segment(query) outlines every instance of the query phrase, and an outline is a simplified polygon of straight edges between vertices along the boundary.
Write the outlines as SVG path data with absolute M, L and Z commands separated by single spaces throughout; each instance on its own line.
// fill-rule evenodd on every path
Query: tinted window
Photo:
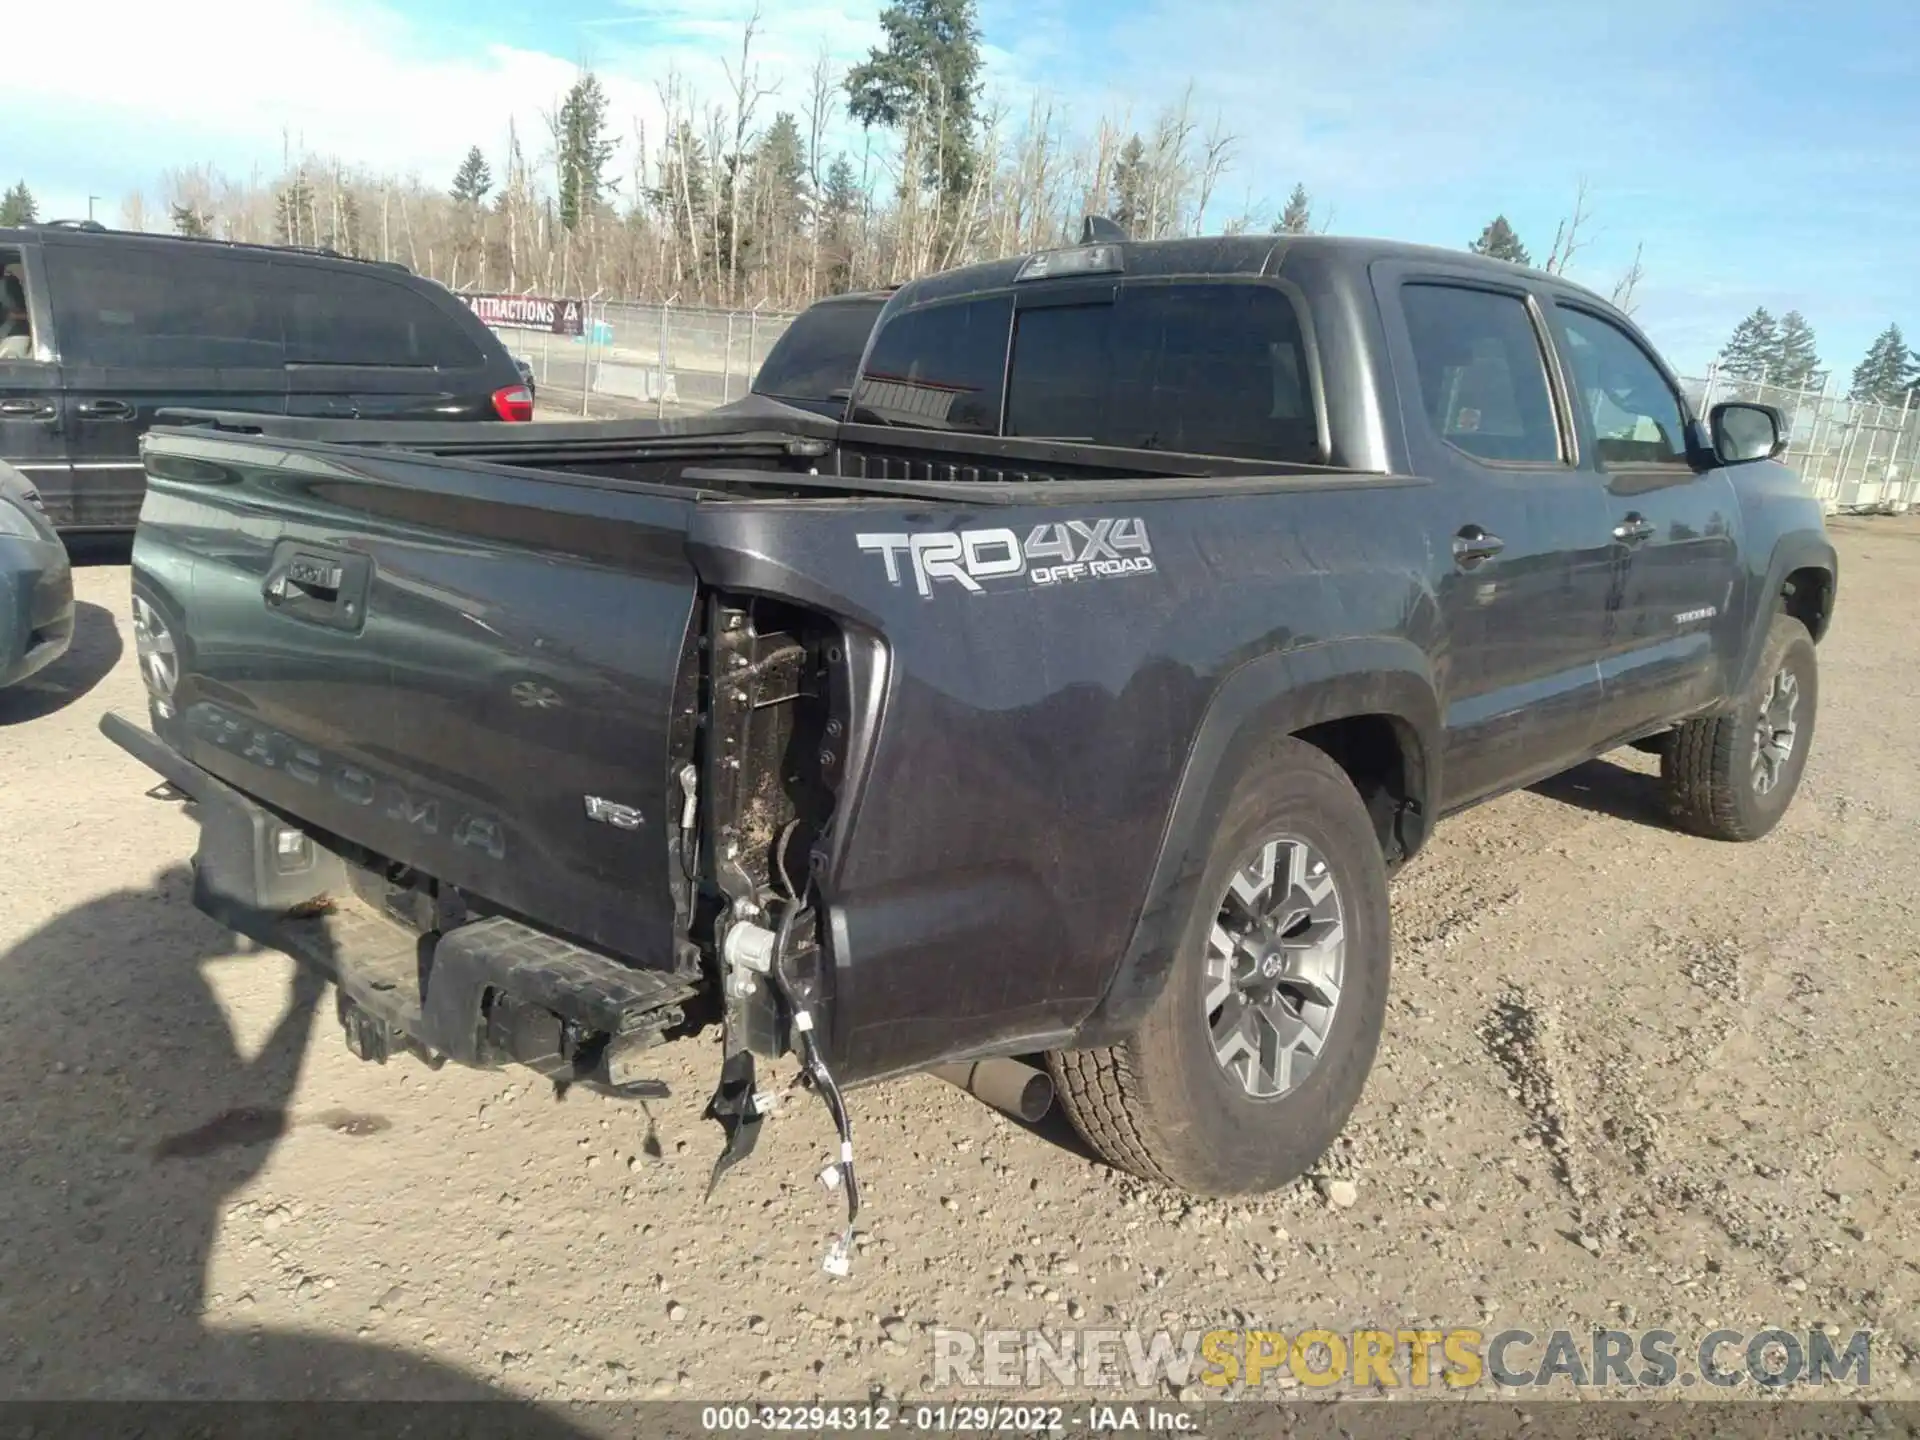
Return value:
M 471 368 L 483 365 L 482 354 L 456 318 L 407 285 L 372 273 L 311 266 L 275 266 L 288 307 L 287 359 L 294 363 L 364 366 Z
M 1563 308 L 1559 311 L 1568 342 L 1568 357 L 1581 403 L 1592 423 L 1601 464 L 1680 463 L 1685 457 L 1683 417 L 1676 395 L 1641 346 L 1617 326 L 1594 315 Z
M 0 250 L 0 361 L 31 361 L 37 358 L 23 255 L 16 250 Z
M 68 363 L 147 368 L 213 368 L 280 367 L 283 359 L 280 318 L 267 281 L 268 268 L 262 259 L 199 253 L 190 247 L 49 244 L 44 253 L 62 359 Z
M 934 306 L 898 315 L 887 322 L 875 339 L 873 351 L 858 386 L 853 416 L 855 421 L 984 434 L 998 433 L 1011 300 L 999 297 Z
M 1554 462 L 1561 459 L 1560 443 L 1538 335 L 1525 301 L 1511 295 L 1453 286 L 1421 284 L 1404 287 L 1402 297 L 1417 367 L 1423 406 L 1436 432 L 1450 444 L 1471 455 L 1494 461 Z
M 752 387 L 758 393 L 784 399 L 822 401 L 831 400 L 836 390 L 845 393 L 851 388 L 867 340 L 884 301 L 878 299 L 824 303 L 811 307 L 794 320 L 765 355 Z
M 1098 444 L 1315 464 L 1321 457 L 1301 333 L 1292 306 L 1283 294 L 1270 286 L 1216 283 L 1124 286 L 1116 303 L 1024 308 L 1017 320 L 1007 411 L 1007 434 L 1081 440 Z

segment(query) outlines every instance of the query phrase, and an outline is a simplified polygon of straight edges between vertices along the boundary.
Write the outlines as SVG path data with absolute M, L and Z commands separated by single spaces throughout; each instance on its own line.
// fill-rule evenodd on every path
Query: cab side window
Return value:
M 1613 323 L 1588 312 L 1556 306 L 1567 341 L 1568 360 L 1573 373 L 1578 402 L 1592 423 L 1598 460 L 1602 465 L 1682 464 L 1686 458 L 1683 411 L 1671 387 L 1639 343 Z
M 1403 286 L 1402 301 L 1417 370 L 1423 407 L 1437 436 L 1458 450 L 1484 461 L 1557 464 L 1564 459 L 1540 339 L 1526 301 L 1514 294 L 1455 285 L 1420 283 Z

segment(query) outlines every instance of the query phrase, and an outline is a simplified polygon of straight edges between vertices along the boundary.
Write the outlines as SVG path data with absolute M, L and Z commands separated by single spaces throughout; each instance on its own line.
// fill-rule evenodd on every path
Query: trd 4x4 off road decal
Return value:
M 908 569 L 920 596 L 931 597 L 934 582 L 946 580 L 975 595 L 1014 577 L 1033 587 L 1154 571 L 1151 546 L 1144 520 L 1103 518 L 1091 521 L 1074 520 L 1036 525 L 1023 541 L 1013 529 L 1001 527 L 935 532 L 862 533 L 855 537 L 860 550 L 881 556 L 889 583 L 904 584 Z

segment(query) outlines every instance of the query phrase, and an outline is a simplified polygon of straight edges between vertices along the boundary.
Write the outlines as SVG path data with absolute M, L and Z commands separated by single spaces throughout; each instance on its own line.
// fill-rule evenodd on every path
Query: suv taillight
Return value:
M 508 422 L 530 422 L 533 418 L 534 394 L 526 385 L 517 385 L 496 390 L 491 397 L 491 403 L 500 420 Z

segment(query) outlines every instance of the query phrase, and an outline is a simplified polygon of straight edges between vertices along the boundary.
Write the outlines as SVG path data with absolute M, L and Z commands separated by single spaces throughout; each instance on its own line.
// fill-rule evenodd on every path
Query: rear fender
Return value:
M 1208 861 L 1212 841 L 1235 785 L 1262 743 L 1330 721 L 1365 715 L 1389 717 L 1400 741 L 1411 806 L 1400 819 L 1399 836 L 1407 858 L 1423 844 L 1436 811 L 1441 713 L 1425 654 L 1405 640 L 1372 638 L 1320 643 L 1261 657 L 1235 670 L 1215 693 L 1192 745 L 1133 935 L 1099 1002 L 1077 1030 L 1076 1046 L 1111 1044 L 1132 1030 L 1156 1000 L 1175 959 L 1182 925 Z

